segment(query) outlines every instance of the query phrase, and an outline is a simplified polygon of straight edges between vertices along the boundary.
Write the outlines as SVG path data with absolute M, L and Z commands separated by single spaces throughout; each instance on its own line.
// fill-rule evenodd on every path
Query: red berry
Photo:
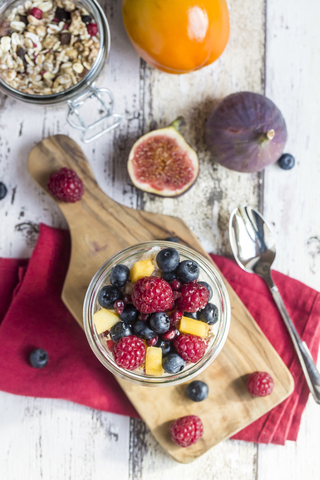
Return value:
M 250 394 L 255 397 L 262 397 L 270 395 L 273 391 L 274 383 L 273 379 L 269 373 L 265 372 L 259 372 L 257 371 L 250 374 L 247 379 L 246 386 L 247 384 L 247 389 Z
M 113 306 L 116 311 L 117 311 L 118 315 L 121 315 L 123 312 L 125 305 L 124 301 L 122 300 L 117 300 L 114 304 Z
M 158 335 L 156 335 L 156 336 L 146 341 L 146 342 L 148 346 L 152 346 L 156 345 L 156 344 L 158 341 Z
M 146 314 L 158 312 L 163 312 L 171 309 L 173 304 L 173 292 L 168 282 L 161 278 L 155 277 L 144 277 L 137 281 L 132 292 L 132 302 L 139 312 Z
M 175 443 L 182 447 L 187 447 L 196 443 L 203 435 L 204 431 L 203 424 L 201 420 L 198 416 L 194 415 L 190 415 L 188 416 L 180 417 L 171 424 L 170 428 L 172 439 Z
M 207 347 L 207 343 L 202 338 L 189 334 L 181 334 L 174 340 L 173 344 L 176 349 L 178 354 L 186 361 L 193 363 L 195 363 L 201 359 L 205 353 Z
M 171 327 L 168 331 L 163 334 L 162 335 L 162 339 L 165 341 L 172 341 L 178 336 L 180 332 L 175 327 Z
M 131 295 L 125 295 L 123 299 L 123 300 L 125 304 L 132 303 Z
M 96 24 L 92 23 L 91 23 L 87 25 L 87 30 L 89 34 L 89 35 L 93 37 L 97 35 L 98 31 L 98 28 Z
M 31 15 L 35 17 L 35 18 L 39 20 L 42 19 L 43 14 L 42 10 L 38 9 L 40 8 L 35 7 L 30 10 L 29 15 Z
M 130 336 L 119 339 L 114 346 L 113 351 L 114 358 L 117 365 L 128 370 L 134 370 L 143 364 L 145 360 L 146 354 L 146 348 L 143 340 L 131 334 Z
M 82 181 L 74 171 L 67 168 L 63 168 L 58 171 L 59 172 L 52 173 L 47 184 L 48 189 L 53 196 L 59 200 L 65 202 L 70 203 L 74 203 L 80 200 L 84 192 L 84 186 Z
M 183 315 L 183 311 L 176 309 L 170 314 L 169 318 L 170 320 L 170 324 L 173 326 L 177 325 L 177 324 L 181 319 Z
M 182 285 L 182 283 L 178 280 L 176 279 L 172 281 L 171 280 L 170 284 L 173 291 L 179 291 L 181 289 Z
M 196 312 L 204 308 L 208 302 L 210 294 L 207 288 L 204 286 L 195 282 L 191 282 L 183 285 L 180 291 L 181 296 L 177 299 L 176 303 L 178 307 L 184 311 L 189 312 Z
M 109 339 L 108 341 L 107 339 L 107 345 L 109 350 L 112 351 L 115 343 L 114 344 L 113 340 Z

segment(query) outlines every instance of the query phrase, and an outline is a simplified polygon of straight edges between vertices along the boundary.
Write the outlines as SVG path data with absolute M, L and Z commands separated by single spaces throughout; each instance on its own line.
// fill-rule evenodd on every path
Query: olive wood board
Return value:
M 125 381 L 117 379 L 128 397 L 164 450 L 176 460 L 183 463 L 191 462 L 221 441 L 231 436 L 263 415 L 288 397 L 294 389 L 293 378 L 285 365 L 234 291 L 224 278 L 230 298 L 232 313 L 231 326 L 226 343 L 216 360 L 198 377 L 209 385 L 209 397 L 201 403 L 192 402 L 185 395 L 186 384 L 161 388 L 136 386 Z M 86 290 L 94 274 L 105 261 L 120 250 L 137 243 L 174 236 L 183 244 L 193 248 L 211 260 L 194 235 L 180 218 L 131 209 L 112 200 L 98 186 L 88 161 L 79 146 L 67 136 L 57 135 L 45 139 L 33 148 L 29 155 L 28 166 L 31 177 L 48 193 L 46 185 L 50 174 L 64 167 L 72 168 L 82 180 L 85 186 L 85 192 L 82 200 L 74 204 L 57 202 L 67 221 L 70 229 L 72 245 L 71 259 L 62 294 L 62 299 L 79 324 L 83 327 L 82 308 Z M 174 444 L 170 438 L 169 425 L 175 418 L 196 413 L 204 423 L 204 435 L 198 443 L 187 448 L 182 448 Z M 274 379 L 275 385 L 271 395 L 263 398 L 252 398 L 246 390 L 245 383 L 246 375 L 257 370 L 268 371 Z

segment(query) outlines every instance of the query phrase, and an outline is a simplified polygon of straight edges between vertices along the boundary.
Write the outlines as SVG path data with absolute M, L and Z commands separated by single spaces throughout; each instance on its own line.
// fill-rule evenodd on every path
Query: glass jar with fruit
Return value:
M 230 304 L 227 290 L 219 273 L 209 260 L 197 252 L 183 245 L 166 241 L 152 241 L 126 248 L 108 260 L 99 270 L 93 278 L 88 288 L 84 304 L 84 324 L 86 336 L 93 351 L 102 364 L 115 375 L 138 385 L 151 386 L 162 386 L 178 384 L 191 379 L 207 368 L 220 352 L 226 340 L 230 324 Z

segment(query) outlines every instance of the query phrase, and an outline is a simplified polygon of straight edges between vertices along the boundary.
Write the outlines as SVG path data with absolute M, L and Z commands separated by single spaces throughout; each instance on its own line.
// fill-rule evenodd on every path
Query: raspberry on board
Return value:
M 84 191 L 84 186 L 82 181 L 74 171 L 70 169 L 64 167 L 51 175 L 47 184 L 48 189 L 53 196 L 59 200 L 63 202 L 70 203 L 74 203 L 80 200 L 83 195 Z
M 144 363 L 146 355 L 146 348 L 144 342 L 139 338 L 133 335 L 129 335 L 131 336 L 123 337 L 117 341 L 113 347 L 113 353 L 115 361 L 118 366 L 126 369 L 132 371 L 139 367 Z
M 194 415 L 190 415 L 188 416 L 180 417 L 171 424 L 170 428 L 172 439 L 176 444 L 184 448 L 197 443 L 199 439 L 203 436 L 204 431 L 203 424 L 201 420 L 198 416 Z
M 177 306 L 182 310 L 186 312 L 196 312 L 203 309 L 207 304 L 209 299 L 210 293 L 206 287 L 196 282 L 190 282 L 182 286 L 180 292 L 180 297 L 176 301 Z
M 207 349 L 207 345 L 206 341 L 199 337 L 189 334 L 180 334 L 173 342 L 173 344 L 176 349 L 178 353 L 184 360 L 188 362 L 195 363 L 201 359 L 205 353 L 206 349 Z
M 247 389 L 250 394 L 255 397 L 262 397 L 270 395 L 273 391 L 274 383 L 273 379 L 269 373 L 265 372 L 259 372 L 257 371 L 252 373 L 248 376 L 246 386 L 247 384 Z
M 161 278 L 155 277 L 145 277 L 138 280 L 135 285 L 131 295 L 132 301 L 137 310 L 143 314 L 148 314 L 158 312 L 163 312 L 171 309 L 173 305 L 173 293 L 171 287 L 168 282 Z

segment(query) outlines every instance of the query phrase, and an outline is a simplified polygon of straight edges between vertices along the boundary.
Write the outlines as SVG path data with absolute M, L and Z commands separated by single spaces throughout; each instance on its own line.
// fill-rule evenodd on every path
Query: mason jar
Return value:
M 75 5 L 85 8 L 96 22 L 100 36 L 100 44 L 97 56 L 91 68 L 79 82 L 69 88 L 58 93 L 43 95 L 25 93 L 13 88 L 0 77 L 0 89 L 6 94 L 18 100 L 35 105 L 54 106 L 64 104 L 68 106 L 67 120 L 71 126 L 83 132 L 82 139 L 83 143 L 88 143 L 96 139 L 120 125 L 122 116 L 113 112 L 114 102 L 114 98 L 111 91 L 105 87 L 97 88 L 97 82 L 102 72 L 107 65 L 110 51 L 110 31 L 107 19 L 101 7 L 96 0 L 72 0 Z M 86 100 L 94 97 L 97 99 L 100 105 L 99 110 L 102 108 L 104 113 L 98 120 L 88 126 L 80 113 L 80 108 Z M 15 7 L 25 4 L 25 0 L 5 0 L 0 2 L 0 21 L 5 19 Z M 88 136 L 89 132 L 101 125 L 107 119 L 109 119 L 109 126 L 92 136 Z M 110 124 L 110 117 L 112 117 L 112 123 Z
M 196 364 L 190 363 L 180 372 L 176 374 L 165 373 L 161 376 L 148 376 L 142 368 L 132 371 L 124 369 L 118 366 L 107 346 L 107 340 L 103 334 L 98 335 L 94 325 L 93 316 L 101 307 L 98 302 L 98 294 L 102 287 L 110 284 L 110 275 L 113 267 L 118 264 L 125 264 L 130 268 L 134 262 L 148 257 L 150 251 L 156 247 L 165 248 L 173 246 L 172 242 L 162 241 L 151 241 L 129 247 L 119 252 L 104 263 L 94 276 L 86 292 L 83 310 L 84 328 L 90 346 L 98 359 L 110 372 L 122 379 L 137 385 L 159 387 L 179 384 L 190 380 L 207 368 L 217 357 L 226 341 L 230 325 L 231 309 L 227 289 L 218 271 L 209 260 L 191 248 L 178 244 L 174 244 L 174 248 L 179 252 L 181 260 L 192 260 L 198 263 L 200 270 L 199 281 L 205 281 L 212 287 L 213 295 L 210 301 L 218 307 L 218 322 L 212 328 L 208 341 L 208 346 L 204 355 Z

